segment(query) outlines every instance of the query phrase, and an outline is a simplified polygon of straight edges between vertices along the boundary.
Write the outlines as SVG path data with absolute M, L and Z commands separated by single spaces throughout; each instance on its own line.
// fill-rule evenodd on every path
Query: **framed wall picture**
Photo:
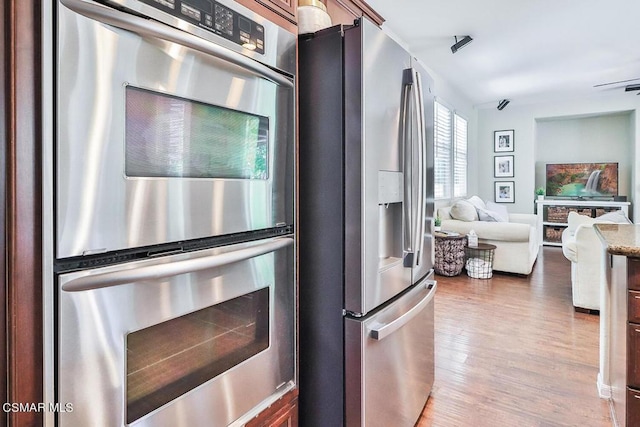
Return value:
M 515 185 L 514 181 L 495 181 L 495 203 L 515 203 Z
M 494 177 L 499 178 L 514 177 L 514 155 L 508 155 L 504 156 L 494 156 Z
M 514 130 L 501 130 L 499 131 L 494 131 L 494 152 L 514 152 Z

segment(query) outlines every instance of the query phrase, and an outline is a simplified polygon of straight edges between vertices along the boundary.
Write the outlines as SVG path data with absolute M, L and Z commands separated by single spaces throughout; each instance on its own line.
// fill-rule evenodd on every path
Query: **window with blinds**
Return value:
M 435 171 L 434 194 L 436 199 L 466 196 L 467 190 L 467 120 L 456 114 L 446 106 L 436 101 L 435 106 L 435 128 L 434 167 Z
M 436 101 L 435 108 L 434 169 L 434 183 L 435 187 L 434 195 L 436 199 L 450 197 L 451 193 L 452 157 L 452 114 L 451 110 Z
M 453 197 L 461 197 L 467 195 L 467 120 L 454 113 L 454 128 L 453 167 L 453 183 L 454 181 Z

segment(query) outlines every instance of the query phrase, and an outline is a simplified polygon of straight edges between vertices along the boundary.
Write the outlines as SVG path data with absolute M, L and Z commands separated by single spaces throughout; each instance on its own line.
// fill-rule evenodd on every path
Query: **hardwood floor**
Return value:
M 416 426 L 464 427 L 559 426 L 611 426 L 608 402 L 598 397 L 596 383 L 598 364 L 599 316 L 575 312 L 571 302 L 570 264 L 562 255 L 560 247 L 544 247 L 531 274 L 525 277 L 497 273 L 489 280 L 471 279 L 465 274 L 454 277 L 436 276 L 438 287 L 435 303 L 435 337 L 436 365 L 434 389 Z

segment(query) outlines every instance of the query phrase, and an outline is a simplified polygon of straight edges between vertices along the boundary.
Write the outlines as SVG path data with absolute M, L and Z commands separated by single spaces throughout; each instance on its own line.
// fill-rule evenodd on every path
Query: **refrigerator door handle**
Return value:
M 62 285 L 62 290 L 66 292 L 78 292 L 118 286 L 139 281 L 166 278 L 183 274 L 215 268 L 242 261 L 272 252 L 291 245 L 295 242 L 290 237 L 281 237 L 272 239 L 254 246 L 229 252 L 213 255 L 160 264 L 155 264 L 133 269 L 112 271 L 108 272 L 81 276 L 71 280 Z
M 404 241 L 404 267 L 413 267 L 414 249 L 412 230 L 412 204 L 411 181 L 410 177 L 412 173 L 412 142 L 409 133 L 411 122 L 408 118 L 408 112 L 410 107 L 410 103 L 412 86 L 412 69 L 404 69 L 401 114 L 401 134 L 403 147 L 404 183 L 403 223 Z
M 427 279 L 421 284 L 417 286 L 423 285 L 428 291 L 426 295 L 415 305 L 400 316 L 392 321 L 371 330 L 370 334 L 371 338 L 378 341 L 388 337 L 410 321 L 429 305 L 433 299 L 435 295 L 437 287 L 437 281 L 429 279 Z
M 405 70 L 402 112 L 402 131 L 404 147 L 404 155 L 405 225 L 405 249 L 406 253 L 404 263 L 405 267 L 415 267 L 419 264 L 424 248 L 425 218 L 425 206 L 424 181 L 426 176 L 425 165 L 426 135 L 424 119 L 424 104 L 420 74 L 416 69 L 410 68 Z M 413 103 L 413 114 L 411 120 L 407 120 L 407 113 Z M 413 122 L 417 127 L 418 141 L 414 141 Z M 414 190 L 417 197 L 413 198 Z M 414 157 L 414 150 L 418 152 Z M 414 99 L 412 104 L 409 100 Z
M 418 127 L 418 176 L 417 180 L 418 184 L 418 207 L 415 219 L 417 226 L 417 235 L 415 236 L 418 248 L 418 255 L 415 261 L 415 265 L 419 265 L 424 250 L 425 218 L 426 201 L 425 194 L 426 164 L 425 157 L 427 139 L 426 134 L 424 114 L 424 103 L 422 83 L 419 71 L 412 69 L 416 84 L 415 92 L 416 100 L 416 116 Z

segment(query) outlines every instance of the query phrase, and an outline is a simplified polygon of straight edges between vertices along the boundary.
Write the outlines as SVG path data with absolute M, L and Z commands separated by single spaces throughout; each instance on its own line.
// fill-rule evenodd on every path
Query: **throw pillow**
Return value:
M 478 214 L 480 221 L 495 222 L 508 222 L 509 220 L 508 212 L 506 207 L 492 202 L 487 202 L 486 209 L 478 209 Z
M 486 205 L 488 210 L 489 210 L 496 213 L 501 219 L 502 220 L 498 222 L 509 222 L 509 215 L 508 210 L 506 206 L 502 204 L 498 204 L 493 202 L 488 201 Z
M 489 222 L 500 222 L 500 216 L 495 212 L 490 211 L 486 209 L 478 209 L 478 213 L 479 219 L 480 221 Z
M 486 209 L 486 205 L 485 203 L 480 197 L 476 196 L 473 196 L 466 200 L 473 205 L 477 210 L 484 209 Z
M 478 220 L 478 215 L 475 206 L 468 201 L 464 200 L 460 200 L 455 203 L 451 208 L 450 213 L 451 217 L 458 220 L 469 222 Z
M 627 217 L 621 209 L 616 211 L 612 211 L 597 217 L 595 221 L 610 221 L 616 223 L 629 223 L 631 222 Z

